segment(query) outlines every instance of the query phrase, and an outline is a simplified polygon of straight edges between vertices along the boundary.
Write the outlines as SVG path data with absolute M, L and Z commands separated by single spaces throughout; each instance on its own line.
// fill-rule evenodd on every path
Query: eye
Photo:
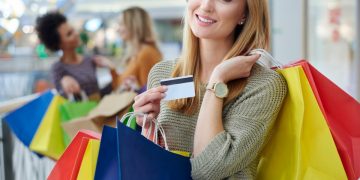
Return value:
M 223 2 L 227 2 L 228 3 L 233 1 L 231 0 L 222 0 Z

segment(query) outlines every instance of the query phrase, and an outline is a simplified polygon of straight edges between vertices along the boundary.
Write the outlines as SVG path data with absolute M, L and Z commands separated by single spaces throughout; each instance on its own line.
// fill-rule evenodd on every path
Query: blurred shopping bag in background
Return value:
M 100 134 L 91 131 L 85 130 L 83 130 L 78 132 L 78 133 L 67 148 L 56 164 L 48 177 L 49 180 L 62 180 L 64 179 L 69 180 L 73 180 L 77 179 L 77 178 L 81 165 L 85 152 L 87 149 L 89 140 L 92 139 L 98 140 L 101 138 Z
M 116 127 L 116 116 L 121 116 L 129 111 L 136 93 L 130 92 L 125 92 L 118 94 L 111 94 L 106 96 L 100 101 L 98 105 L 89 112 L 87 116 L 78 118 L 67 122 L 61 123 L 63 128 L 68 135 L 71 140 L 74 137 L 78 131 L 82 129 L 86 129 L 101 133 L 104 125 L 107 125 L 112 127 Z M 136 123 L 131 126 L 136 126 Z
M 32 150 L 43 155 L 50 157 L 56 160 L 61 156 L 66 147 L 63 140 L 64 138 L 64 134 L 61 128 L 60 123 L 60 113 L 59 106 L 68 101 L 59 95 L 55 95 L 51 102 L 50 106 L 49 106 L 47 111 L 43 118 L 39 127 L 31 143 L 30 148 Z
M 93 101 L 92 101 L 82 100 L 84 101 L 77 102 L 73 101 L 67 102 L 59 106 L 60 109 L 61 123 L 66 123 L 78 118 L 84 117 L 93 109 L 97 106 L 97 102 Z M 67 133 L 65 131 L 64 136 L 64 142 L 66 146 L 70 143 L 71 139 Z
M 49 105 L 53 99 L 54 93 L 49 90 L 41 95 L 37 98 L 15 110 L 7 115 L 3 118 L 7 123 L 16 136 L 20 139 L 19 140 L 29 147 L 34 136 L 47 110 Z
M 348 177 L 351 180 L 357 180 L 360 176 L 360 103 L 358 102 L 344 91 L 332 82 L 318 71 L 310 64 L 306 61 L 300 61 L 294 64 L 301 66 L 303 68 L 315 95 L 318 103 L 326 119 L 331 131 Z
M 81 163 L 80 169 L 77 178 L 79 180 L 90 180 L 94 179 L 95 172 L 98 156 L 100 142 L 99 140 L 91 139 L 88 142 L 88 144 L 84 154 L 83 159 Z
M 315 179 L 319 180 L 324 179 L 347 179 L 346 174 L 339 155 L 324 116 L 321 110 L 302 67 L 298 66 L 278 70 L 278 72 L 284 76 L 288 85 L 288 93 L 285 99 L 277 120 L 274 125 L 271 138 L 265 147 L 262 153 L 258 169 L 258 179 Z
M 90 118 L 107 117 L 111 117 L 115 115 L 122 110 L 132 104 L 132 103 L 134 99 L 137 94 L 133 92 L 122 92 L 124 93 L 106 95 L 99 103 L 97 107 L 90 112 L 89 115 Z

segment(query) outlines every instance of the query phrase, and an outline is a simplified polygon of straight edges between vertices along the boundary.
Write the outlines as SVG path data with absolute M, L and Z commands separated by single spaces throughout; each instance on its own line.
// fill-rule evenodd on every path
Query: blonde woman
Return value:
M 158 123 L 164 128 L 168 145 L 170 150 L 192 152 L 191 162 L 192 166 L 192 178 L 197 179 L 254 179 L 259 161 L 259 154 L 265 142 L 279 111 L 284 98 L 287 92 L 286 83 L 280 75 L 269 69 L 254 63 L 259 59 L 258 55 L 248 56 L 250 51 L 257 48 L 267 49 L 269 45 L 269 23 L 268 4 L 267 0 L 188 0 L 184 31 L 184 43 L 182 55 L 178 61 L 164 61 L 154 66 L 150 73 L 148 83 L 149 90 L 137 96 L 134 103 L 135 112 L 147 113 L 150 119 L 156 118 Z M 166 87 L 158 85 L 161 79 L 193 74 L 196 88 L 196 96 L 192 98 L 176 100 L 168 102 L 160 101 L 165 97 Z M 137 116 L 137 122 L 140 126 L 144 119 Z
M 119 32 L 120 36 L 125 43 L 125 51 L 123 59 L 126 63 L 125 71 L 121 73 L 113 83 L 113 88 L 119 88 L 120 85 L 122 89 L 123 88 L 128 89 L 135 86 L 142 87 L 146 85 L 148 74 L 151 68 L 158 62 L 159 62 L 162 56 L 157 45 L 157 41 L 155 35 L 151 19 L 148 13 L 143 9 L 139 7 L 130 7 L 132 8 L 125 9 L 122 13 L 119 20 Z M 117 77 L 114 73 L 112 77 Z

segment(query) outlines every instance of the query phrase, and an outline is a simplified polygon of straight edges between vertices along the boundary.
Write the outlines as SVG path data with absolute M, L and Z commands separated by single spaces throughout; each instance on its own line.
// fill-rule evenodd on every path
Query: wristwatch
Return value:
M 211 83 L 207 85 L 206 90 L 210 90 L 210 91 L 214 92 L 215 96 L 219 98 L 225 98 L 227 97 L 229 92 L 228 88 L 226 84 L 221 82 L 216 82 L 218 83 Z

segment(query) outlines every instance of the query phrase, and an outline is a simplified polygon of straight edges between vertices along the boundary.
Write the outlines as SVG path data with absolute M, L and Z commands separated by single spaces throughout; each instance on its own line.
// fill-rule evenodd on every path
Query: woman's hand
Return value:
M 100 67 L 105 67 L 111 69 L 115 69 L 115 64 L 110 60 L 102 56 L 95 56 L 94 59 L 95 64 Z
M 218 65 L 216 66 L 211 75 L 209 83 L 210 82 L 220 82 L 227 83 L 232 80 L 243 78 L 250 76 L 250 73 L 253 66 L 260 57 L 260 55 L 255 54 L 257 55 L 245 56 L 237 56 L 230 59 L 224 61 Z
M 69 76 L 65 76 L 61 79 L 61 83 L 60 81 L 63 91 L 67 94 L 76 94 L 80 93 L 81 89 L 79 84 L 73 77 Z
M 167 87 L 165 86 L 161 86 L 154 88 L 150 89 L 143 93 L 135 97 L 135 102 L 133 106 L 134 110 L 134 112 L 140 112 L 146 114 L 148 119 L 155 119 L 158 115 L 160 111 L 160 102 L 165 96 L 165 92 L 167 91 Z M 138 117 L 137 116 L 136 121 L 139 126 L 143 126 L 143 117 Z M 148 127 L 143 127 L 146 128 Z
M 140 88 L 138 84 L 137 78 L 134 76 L 130 76 L 126 78 L 123 81 L 122 86 L 121 84 L 122 88 L 123 88 L 128 91 L 132 91 L 136 90 Z

